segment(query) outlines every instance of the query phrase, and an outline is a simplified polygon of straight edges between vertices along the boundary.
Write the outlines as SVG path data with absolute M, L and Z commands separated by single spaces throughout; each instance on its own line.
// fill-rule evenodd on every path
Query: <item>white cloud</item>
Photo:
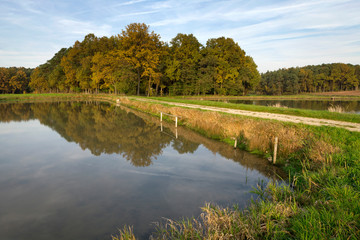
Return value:
M 82 21 L 71 19 L 58 19 L 57 22 L 57 27 L 62 31 L 60 32 L 65 32 L 68 34 L 74 34 L 80 36 L 84 36 L 90 33 L 93 33 L 98 36 L 110 35 L 111 30 L 111 26 L 107 24 L 97 24 L 92 22 L 86 21 Z
M 108 36 L 118 34 L 128 24 L 132 22 L 143 22 L 147 24 L 166 41 L 170 41 L 178 33 L 193 33 L 204 45 L 208 39 L 223 36 L 233 38 L 247 53 L 253 57 L 261 71 L 293 65 L 326 61 L 342 61 L 356 63 L 360 62 L 359 50 L 360 14 L 360 1 L 354 0 L 324 0 L 304 1 L 300 0 L 276 1 L 259 0 L 255 1 L 249 1 L 229 0 L 225 1 L 205 0 L 184 1 L 172 0 L 157 0 L 151 1 L 141 0 L 113 1 L 67 1 L 55 2 L 46 0 L 14 1 L 4 0 L 0 10 L 0 64 L 8 66 L 5 61 L 18 66 L 29 64 L 35 66 L 45 62 L 42 58 L 47 56 L 51 57 L 59 50 L 53 46 L 69 47 L 77 40 L 82 40 L 85 35 L 92 33 L 98 36 Z M 32 56 L 33 63 L 29 63 Z M 41 54 L 32 54 L 36 52 Z

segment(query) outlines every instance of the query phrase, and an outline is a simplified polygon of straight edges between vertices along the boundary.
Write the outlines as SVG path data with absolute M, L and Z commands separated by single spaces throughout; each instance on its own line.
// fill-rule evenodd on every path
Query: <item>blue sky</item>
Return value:
M 337 62 L 360 64 L 360 0 L 315 0 L 309 1 L 287 0 L 243 0 L 226 0 L 222 1 L 208 0 L 127 0 L 121 1 L 101 0 L 78 1 L 74 0 L 0 0 L 0 67 L 16 66 L 35 67 L 45 62 L 62 48 L 72 46 L 76 40 L 82 41 L 85 35 L 92 33 L 99 37 L 119 34 L 129 23 L 137 22 L 149 24 L 152 30 L 159 34 L 162 40 L 168 42 L 179 33 L 194 34 L 204 46 L 209 38 L 215 38 L 223 36 L 233 38 L 247 54 L 253 57 L 260 72 L 288 67 Z

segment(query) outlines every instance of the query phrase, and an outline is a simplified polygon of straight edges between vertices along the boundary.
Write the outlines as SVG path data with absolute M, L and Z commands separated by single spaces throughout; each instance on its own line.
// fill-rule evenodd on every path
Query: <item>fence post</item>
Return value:
M 162 117 L 163 113 L 161 111 L 160 113 L 160 120 L 162 123 Z
M 177 127 L 178 117 L 176 115 L 175 122 L 175 127 Z
M 273 160 L 273 164 L 277 163 L 276 162 L 277 154 L 278 141 L 278 137 L 275 137 L 274 152 Z
M 237 146 L 237 138 L 235 138 L 234 146 L 235 150 Z

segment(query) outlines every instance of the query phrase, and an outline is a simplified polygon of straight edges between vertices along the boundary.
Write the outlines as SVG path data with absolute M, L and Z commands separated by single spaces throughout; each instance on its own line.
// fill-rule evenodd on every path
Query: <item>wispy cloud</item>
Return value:
M 95 23 L 88 21 L 83 21 L 71 19 L 60 19 L 58 20 L 57 21 L 57 26 L 61 31 L 62 32 L 67 32 L 67 34 L 84 35 L 84 36 L 90 33 L 94 33 L 96 35 L 101 36 L 108 35 L 110 34 L 111 26 L 107 24 L 103 24 L 99 25 Z
M 289 66 L 294 66 L 306 63 L 312 64 L 321 63 L 327 60 L 360 63 L 359 43 L 360 21 L 360 1 L 354 0 L 281 0 L 264 0 L 250 1 L 228 0 L 224 1 L 206 0 L 181 1 L 175 0 L 135 0 L 119 1 L 115 0 L 69 1 L 31 0 L 27 1 L 15 0 L 3 0 L 0 4 L 0 50 L 0 65 L 7 61 L 16 61 L 17 53 L 4 59 L 4 52 L 24 53 L 24 58 L 18 57 L 18 65 L 29 64 L 28 60 L 32 55 L 28 51 L 47 53 L 42 55 L 52 55 L 58 51 L 54 46 L 70 47 L 76 40 L 82 40 L 86 34 L 93 33 L 98 36 L 108 36 L 118 34 L 128 24 L 132 22 L 143 22 L 149 25 L 155 32 L 159 33 L 164 41 L 169 41 L 179 33 L 193 33 L 204 45 L 207 39 L 222 36 L 233 38 L 246 52 L 254 58 L 261 71 Z M 31 65 L 41 64 L 40 58 L 34 56 L 34 61 Z

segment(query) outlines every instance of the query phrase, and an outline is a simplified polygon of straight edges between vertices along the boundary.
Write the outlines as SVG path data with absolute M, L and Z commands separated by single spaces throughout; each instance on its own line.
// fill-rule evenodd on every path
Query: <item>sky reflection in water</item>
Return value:
M 158 121 L 137 116 L 135 112 L 121 109 L 105 104 L 85 104 L 66 102 L 58 103 L 16 104 L 0 104 L 0 155 L 0 239 L 107 239 L 125 224 L 134 225 L 136 235 L 145 239 L 154 228 L 153 222 L 160 221 L 162 217 L 176 219 L 183 217 L 197 216 L 206 201 L 224 205 L 238 204 L 243 207 L 252 195 L 248 192 L 261 180 L 267 181 L 275 175 L 274 168 L 261 159 L 247 153 L 235 150 L 230 146 L 204 138 L 195 133 L 183 128 L 178 129 L 178 139 L 176 139 L 172 125 L 165 123 L 164 130 L 167 134 L 161 133 Z

